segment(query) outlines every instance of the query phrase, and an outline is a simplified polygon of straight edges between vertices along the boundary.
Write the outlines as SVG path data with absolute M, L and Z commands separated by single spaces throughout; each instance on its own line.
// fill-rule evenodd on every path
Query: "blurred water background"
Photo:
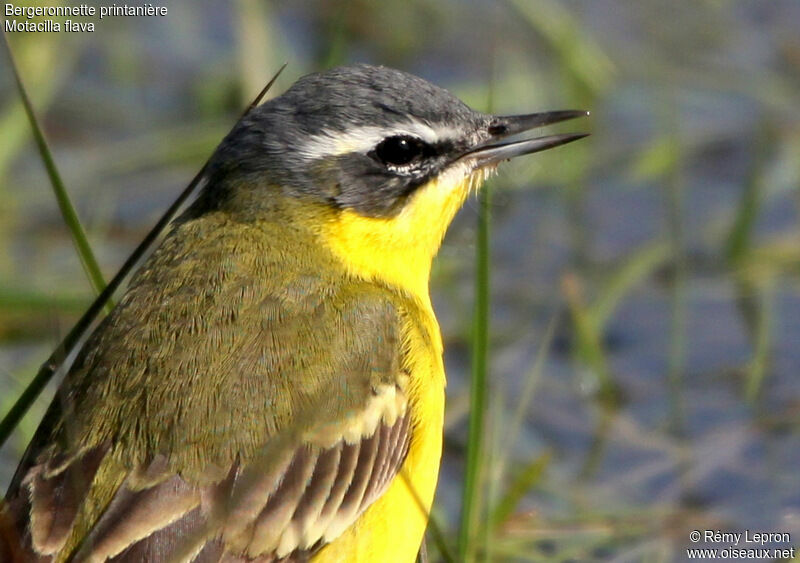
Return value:
M 691 530 L 788 532 L 800 546 L 800 35 L 800 4 L 796 1 L 468 0 L 225 2 L 175 0 L 166 17 L 97 19 L 95 33 L 15 33 L 9 38 L 64 180 L 108 280 L 225 134 L 241 110 L 285 60 L 290 64 L 271 93 L 279 93 L 304 73 L 354 61 L 393 65 L 447 87 L 477 109 L 508 113 L 574 108 L 590 109 L 593 117 L 563 130 L 589 129 L 591 139 L 506 165 L 491 183 L 491 249 L 490 390 L 481 507 L 483 533 L 476 541 L 478 557 L 501 561 L 683 561 Z M 92 293 L 57 208 L 5 60 L 0 68 L 0 414 L 5 413 L 51 350 L 91 300 Z M 432 291 L 445 338 L 449 400 L 444 463 L 434 515 L 450 550 L 454 552 L 465 448 L 477 204 L 471 200 L 457 218 L 436 263 Z M 3 489 L 54 391 L 48 388 L 0 453 L 0 485 Z M 431 542 L 431 559 L 442 556 Z

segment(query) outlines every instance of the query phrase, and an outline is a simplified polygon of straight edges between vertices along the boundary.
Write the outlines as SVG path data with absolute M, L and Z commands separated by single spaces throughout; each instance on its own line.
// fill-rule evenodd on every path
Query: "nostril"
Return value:
M 490 135 L 501 135 L 507 132 L 507 126 L 503 124 L 493 124 L 488 127 L 488 131 Z

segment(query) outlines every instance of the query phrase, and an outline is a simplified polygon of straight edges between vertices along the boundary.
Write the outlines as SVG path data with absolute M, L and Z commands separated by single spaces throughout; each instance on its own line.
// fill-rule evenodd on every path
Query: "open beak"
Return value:
M 495 164 L 514 157 L 533 153 L 566 144 L 590 135 L 586 133 L 560 134 L 503 143 L 499 143 L 495 141 L 505 138 L 536 128 L 580 117 L 588 116 L 589 112 L 581 110 L 565 110 L 512 116 L 498 116 L 493 119 L 488 128 L 491 138 L 486 142 L 471 149 L 461 157 L 471 160 L 477 168 Z

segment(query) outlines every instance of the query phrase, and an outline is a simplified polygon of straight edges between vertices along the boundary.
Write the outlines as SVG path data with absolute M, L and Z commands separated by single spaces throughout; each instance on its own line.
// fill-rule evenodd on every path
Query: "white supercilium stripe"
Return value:
M 457 137 L 457 131 L 448 127 L 434 128 L 424 123 L 416 121 L 410 121 L 385 127 L 373 126 L 358 127 L 345 132 L 340 132 L 327 130 L 308 139 L 297 151 L 307 159 L 312 160 L 354 152 L 366 153 L 375 148 L 383 139 L 393 136 L 406 135 L 419 138 L 428 143 L 432 143 Z

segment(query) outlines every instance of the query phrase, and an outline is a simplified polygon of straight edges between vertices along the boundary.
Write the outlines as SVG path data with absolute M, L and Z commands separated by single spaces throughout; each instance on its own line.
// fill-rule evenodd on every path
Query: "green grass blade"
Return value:
M 548 356 L 548 352 L 557 328 L 560 315 L 556 313 L 549 322 L 536 354 L 533 365 L 525 377 L 517 406 L 505 433 L 505 443 L 497 464 L 493 479 L 502 482 L 506 482 L 506 470 L 531 402 L 545 366 Z
M 25 68 L 29 87 L 35 92 L 37 105 L 40 109 L 51 104 L 66 76 L 71 73 L 77 58 L 75 49 L 70 41 L 70 48 L 66 48 L 57 37 L 50 35 L 45 38 L 37 37 L 36 42 L 23 42 L 24 49 L 17 49 L 20 64 Z M 4 100 L 0 113 L 0 129 L 3 133 L 3 141 L 0 145 L 0 176 L 6 176 L 10 166 L 29 138 L 29 126 L 24 111 L 20 112 L 15 99 Z
M 575 358 L 590 369 L 590 379 L 585 382 L 602 402 L 610 406 L 616 404 L 619 399 L 619 389 L 612 376 L 607 357 L 603 344 L 602 332 L 595 322 L 590 308 L 586 305 L 580 280 L 574 273 L 564 277 L 562 284 L 562 291 L 566 299 L 575 337 L 574 352 Z
M 470 406 L 466 463 L 462 497 L 462 509 L 459 533 L 459 561 L 467 562 L 474 560 L 474 551 L 473 540 L 479 535 L 478 530 L 480 523 L 485 419 L 487 400 L 488 348 L 490 295 L 489 249 L 490 231 L 490 209 L 491 193 L 489 185 L 485 185 L 479 195 L 478 228 L 476 250 L 476 268 L 475 307 L 472 342 L 472 373 L 470 389 Z
M 102 292 L 106 285 L 98 263 L 91 249 L 84 229 L 80 221 L 63 183 L 42 130 L 37 119 L 31 102 L 23 83 L 16 64 L 5 32 L 3 32 L 3 40 L 7 56 L 21 100 L 30 124 L 32 133 L 47 173 L 63 218 L 68 228 L 77 252 L 93 290 L 98 294 Z M 106 307 L 112 307 L 110 301 Z
M 519 503 L 528 491 L 538 483 L 539 483 L 550 461 L 550 455 L 547 453 L 542 453 L 522 468 L 518 475 L 514 478 L 492 512 L 489 525 L 493 528 L 497 528 L 507 521 L 510 516 L 515 512 Z
M 540 0 L 533 2 L 526 0 L 508 0 L 508 4 L 514 8 L 522 17 L 522 21 L 541 37 L 557 58 L 560 71 L 566 74 L 586 91 L 595 95 L 607 90 L 612 86 L 616 72 L 612 60 L 597 41 L 593 40 L 586 26 L 582 26 L 566 6 L 554 0 Z
M 81 313 L 86 307 L 90 300 L 90 296 L 73 294 L 45 292 L 29 288 L 0 286 L 0 313 L 15 312 L 22 312 L 30 314 L 59 312 L 70 313 Z
M 635 287 L 646 279 L 655 269 L 666 261 L 672 255 L 669 245 L 665 243 L 653 243 L 645 246 L 635 251 L 613 274 L 607 282 L 591 307 L 591 319 L 598 330 L 602 331 L 624 297 Z
M 765 168 L 767 157 L 767 147 L 775 146 L 769 134 L 762 132 L 757 138 L 753 148 L 754 159 L 745 184 L 737 209 L 736 216 L 732 224 L 724 245 L 724 255 L 731 266 L 739 265 L 751 249 L 756 220 L 761 210 L 764 191 Z
M 759 297 L 758 309 L 753 346 L 753 354 L 746 371 L 745 398 L 751 405 L 755 403 L 761 391 L 763 382 L 767 374 L 770 363 L 770 353 L 773 341 L 772 328 L 774 313 L 774 292 L 772 284 L 767 284 Z

